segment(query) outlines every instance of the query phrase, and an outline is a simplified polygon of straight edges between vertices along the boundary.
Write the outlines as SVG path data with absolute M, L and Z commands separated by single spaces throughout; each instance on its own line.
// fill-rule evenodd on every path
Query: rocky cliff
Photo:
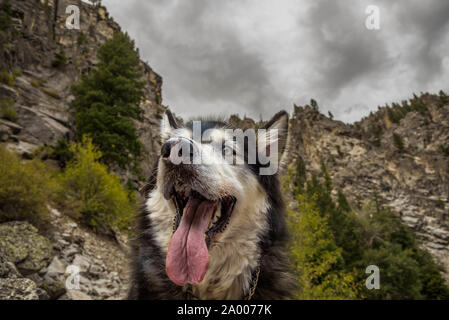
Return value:
M 51 299 L 72 300 L 121 299 L 125 298 L 128 290 L 128 262 L 126 247 L 121 247 L 112 239 L 94 234 L 88 229 L 81 226 L 71 219 L 52 208 L 51 213 L 51 226 L 43 235 L 33 226 L 26 222 L 11 222 L 0 224 L 0 300 L 32 300 L 37 299 L 46 300 Z
M 98 63 L 96 50 L 121 27 L 111 19 L 104 7 L 90 5 L 80 1 L 50 0 L 9 0 L 11 7 L 5 11 L 4 1 L 0 1 L 2 7 L 1 18 L 8 16 L 9 23 L 1 24 L 0 41 L 0 102 L 2 106 L 0 121 L 0 142 L 26 159 L 35 157 L 48 147 L 55 147 L 59 139 L 74 137 L 73 115 L 70 104 L 73 99 L 70 87 Z M 98 236 L 52 208 L 52 223 L 44 233 L 26 222 L 11 222 L 0 225 L 0 299 L 112 299 L 123 298 L 127 292 L 128 265 L 126 241 Z M 162 105 L 162 79 L 146 62 L 141 62 L 145 80 L 144 99 L 141 106 L 144 111 L 143 121 L 136 121 L 139 137 L 144 146 L 147 159 L 142 162 L 143 175 L 147 177 L 160 147 L 158 138 L 160 119 L 165 109 Z M 80 10 L 80 29 L 68 29 L 65 22 L 72 12 L 66 14 L 66 7 L 75 4 Z M 65 282 L 71 274 L 69 266 L 79 268 L 79 286 L 72 290 L 67 290 Z M 129 177 L 138 185 L 139 181 L 128 172 L 118 172 L 125 182 Z M 44 161 L 53 162 L 48 158 L 44 155 Z M 12 112 L 6 115 L 4 108 Z
M 401 216 L 403 222 L 415 230 L 424 248 L 428 250 L 443 268 L 445 278 L 449 279 L 449 157 L 447 149 L 449 145 L 449 102 L 436 95 L 425 94 L 420 97 L 416 97 L 409 103 L 422 106 L 415 111 L 403 110 L 398 106 L 381 108 L 375 113 L 354 124 L 346 124 L 323 115 L 317 109 L 310 106 L 300 107 L 295 106 L 290 127 L 290 142 L 287 162 L 292 163 L 298 156 L 303 159 L 309 173 L 319 174 L 322 160 L 332 177 L 335 187 L 342 190 L 349 199 L 356 210 L 361 209 L 365 201 L 373 199 L 376 194 Z
M 1 33 L 0 50 L 2 56 L 0 63 L 0 70 L 8 70 L 13 79 L 12 83 L 0 83 L 0 101 L 13 101 L 10 107 L 17 112 L 17 120 L 13 122 L 0 118 L 0 138 L 9 148 L 28 158 L 41 146 L 54 147 L 60 137 L 73 137 L 73 119 L 69 106 L 72 100 L 71 86 L 98 63 L 96 54 L 99 47 L 121 27 L 110 18 L 105 8 L 100 6 L 93 6 L 80 1 L 50 0 L 23 0 L 11 2 L 11 25 L 6 31 Z M 164 107 L 162 107 L 162 78 L 145 63 L 141 62 L 145 80 L 145 99 L 141 106 L 144 111 L 144 120 L 136 123 L 140 139 L 150 159 L 142 163 L 143 173 L 147 175 L 153 162 L 156 151 L 159 147 L 157 138 L 159 124 Z M 70 29 L 65 25 L 70 13 L 66 13 L 66 8 L 75 3 L 80 10 L 80 18 L 79 29 Z

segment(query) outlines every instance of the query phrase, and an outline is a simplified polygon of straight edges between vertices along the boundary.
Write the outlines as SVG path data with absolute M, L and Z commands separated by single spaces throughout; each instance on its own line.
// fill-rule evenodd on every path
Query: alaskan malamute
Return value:
M 162 149 L 160 157 L 148 184 L 143 190 L 146 199 L 138 221 L 137 237 L 133 253 L 133 273 L 129 299 L 283 299 L 289 297 L 295 282 L 290 274 L 285 249 L 287 234 L 283 200 L 277 175 L 278 163 L 285 149 L 288 132 L 288 112 L 280 111 L 263 128 L 242 130 L 221 121 L 192 121 L 184 126 L 179 126 L 171 113 L 167 110 L 161 124 Z

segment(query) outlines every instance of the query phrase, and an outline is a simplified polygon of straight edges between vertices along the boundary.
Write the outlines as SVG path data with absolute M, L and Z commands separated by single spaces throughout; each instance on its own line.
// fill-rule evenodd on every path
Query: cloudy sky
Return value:
M 266 119 L 281 109 L 292 110 L 292 104 L 302 105 L 314 98 L 325 113 L 330 110 L 336 118 L 348 122 L 356 121 L 381 105 L 411 97 L 413 92 L 436 92 L 449 89 L 449 0 L 443 0 L 351 0 L 125 0 L 103 0 L 113 18 L 135 39 L 141 56 L 164 79 L 163 90 L 164 104 L 183 117 L 207 114 L 229 115 L 233 113 Z M 368 5 L 378 6 L 380 15 L 380 30 L 370 30 L 366 28 Z

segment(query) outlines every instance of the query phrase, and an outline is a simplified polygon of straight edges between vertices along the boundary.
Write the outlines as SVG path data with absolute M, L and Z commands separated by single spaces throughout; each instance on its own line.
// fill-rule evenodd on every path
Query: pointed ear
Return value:
M 175 118 L 169 109 L 166 109 L 166 110 L 162 118 L 161 125 L 161 136 L 162 140 L 165 140 L 169 138 L 173 130 L 178 129 L 178 125 L 176 122 Z
M 273 116 L 273 118 L 264 125 L 261 129 L 266 129 L 266 135 L 265 139 L 270 140 L 265 143 L 268 149 L 273 143 L 277 143 L 277 151 L 278 159 L 280 159 L 285 150 L 287 142 L 288 134 L 289 115 L 286 111 L 282 110 Z M 270 130 L 277 130 L 277 139 L 269 139 L 274 135 L 270 134 Z M 266 151 L 270 154 L 269 150 Z

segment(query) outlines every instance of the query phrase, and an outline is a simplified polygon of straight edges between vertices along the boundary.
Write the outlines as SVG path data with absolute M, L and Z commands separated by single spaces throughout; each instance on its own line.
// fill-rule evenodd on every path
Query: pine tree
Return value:
M 402 138 L 399 134 L 395 133 L 393 133 L 393 140 L 394 144 L 399 151 L 399 152 L 403 152 L 405 150 L 405 146 Z
M 75 115 L 76 137 L 79 142 L 86 133 L 91 137 L 94 144 L 98 146 L 103 155 L 101 160 L 109 165 L 116 165 L 124 169 L 136 169 L 142 153 L 142 146 L 139 140 L 133 120 L 141 120 L 143 112 L 139 105 L 143 98 L 143 92 L 144 82 L 140 80 L 142 77 L 139 56 L 133 42 L 128 35 L 118 31 L 112 38 L 104 43 L 98 52 L 99 64 L 88 76 L 83 77 L 81 81 L 72 88 L 75 98 L 72 104 L 76 111 Z
M 295 172 L 289 169 L 283 184 L 290 188 L 296 201 L 297 210 L 289 212 L 289 225 L 291 236 L 291 254 L 294 267 L 298 276 L 300 290 L 296 297 L 302 299 L 328 299 L 351 298 L 374 299 L 449 299 L 449 290 L 436 265 L 429 254 L 420 248 L 413 231 L 402 223 L 399 217 L 384 205 L 379 194 L 375 193 L 372 200 L 365 205 L 360 212 L 354 212 L 342 191 L 338 191 L 335 201 L 332 196 L 333 188 L 332 180 L 323 162 L 320 177 L 313 174 L 307 179 L 306 168 L 303 160 L 298 157 Z M 368 265 L 376 265 L 381 269 L 381 290 L 368 290 L 365 286 L 366 275 L 365 270 Z

